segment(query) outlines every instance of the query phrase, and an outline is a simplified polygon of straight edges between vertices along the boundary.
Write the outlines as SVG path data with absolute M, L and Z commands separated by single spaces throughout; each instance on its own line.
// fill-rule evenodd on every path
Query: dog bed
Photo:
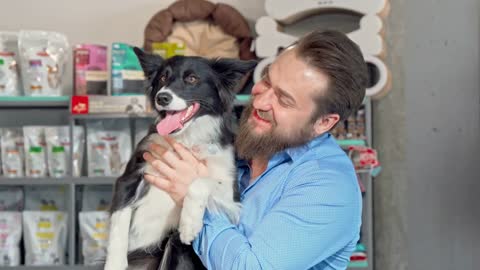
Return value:
M 160 11 L 153 16 L 148 23 L 145 29 L 144 36 L 144 49 L 151 52 L 153 42 L 184 42 L 187 48 L 184 55 L 210 57 L 224 57 L 239 58 L 243 60 L 255 59 L 254 52 L 250 51 L 252 40 L 253 40 L 249 26 L 245 18 L 234 8 L 226 4 L 220 3 L 216 4 L 203 0 L 181 0 L 174 3 L 164 10 Z

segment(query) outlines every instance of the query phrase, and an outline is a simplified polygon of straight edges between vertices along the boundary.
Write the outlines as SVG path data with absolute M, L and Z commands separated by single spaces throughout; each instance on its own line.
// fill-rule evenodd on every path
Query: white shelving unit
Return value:
M 37 267 L 29 266 L 7 267 L 0 267 L 0 270 L 51 270 L 76 269 L 80 270 L 95 269 L 101 269 L 101 267 L 84 266 L 80 264 L 78 225 L 77 223 L 79 206 L 77 205 L 79 188 L 86 185 L 112 185 L 116 179 L 115 177 L 77 177 L 69 176 L 61 179 L 49 178 L 10 178 L 0 177 L 0 187 L 5 186 L 50 186 L 61 185 L 67 187 L 68 194 L 67 209 L 69 215 L 68 232 L 67 264 L 63 266 L 53 266 Z M 112 114 L 90 115 L 70 115 L 69 101 L 69 97 L 47 98 L 39 98 L 22 97 L 18 98 L 0 98 L 0 128 L 2 125 L 2 116 L 11 117 L 17 111 L 19 112 L 27 110 L 31 111 L 48 110 L 55 114 L 62 114 L 67 115 L 67 123 L 63 122 L 55 124 L 62 125 L 70 124 L 71 128 L 76 122 L 96 119 L 115 118 L 121 118 L 134 120 L 140 118 L 152 118 L 154 115 L 138 115 Z M 362 228 L 363 232 L 362 238 L 367 249 L 368 259 L 368 267 L 352 268 L 350 269 L 364 269 L 373 270 L 373 247 L 372 190 L 372 178 L 367 170 L 359 174 L 362 181 L 366 189 L 366 195 L 364 199 L 363 224 Z M 367 142 L 370 146 L 372 141 L 371 122 L 371 109 L 370 100 L 365 101 L 366 113 L 366 133 L 368 140 Z M 248 103 L 248 96 L 239 96 L 236 101 L 236 106 L 242 106 Z M 37 124 L 34 117 L 31 119 L 24 119 L 18 123 L 27 123 L 31 125 Z M 2 113 L 4 110 L 6 114 Z

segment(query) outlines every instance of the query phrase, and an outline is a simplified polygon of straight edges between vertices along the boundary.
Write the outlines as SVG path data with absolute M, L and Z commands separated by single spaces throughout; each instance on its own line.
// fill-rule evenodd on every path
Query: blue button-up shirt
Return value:
M 267 169 L 250 184 L 250 169 L 247 163 L 241 161 L 238 165 L 238 183 L 241 194 L 242 212 L 238 225 L 231 224 L 225 216 L 206 212 L 204 219 L 205 226 L 192 245 L 207 269 L 243 269 L 247 270 L 262 269 L 296 270 L 307 269 L 346 269 L 351 255 L 359 238 L 362 206 L 361 196 L 354 168 L 349 158 L 337 144 L 331 134 L 323 134 L 304 146 L 285 150 L 275 155 L 269 161 Z

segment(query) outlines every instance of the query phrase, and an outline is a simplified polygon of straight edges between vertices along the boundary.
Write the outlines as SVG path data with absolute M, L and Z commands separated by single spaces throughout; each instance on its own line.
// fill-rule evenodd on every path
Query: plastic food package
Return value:
M 41 126 L 24 126 L 23 131 L 25 147 L 26 165 L 26 176 L 31 177 L 47 177 L 47 164 L 46 160 L 47 156 L 46 152 L 45 127 Z
M 25 186 L 25 209 L 29 211 L 66 211 L 67 209 L 66 202 L 67 204 L 66 191 L 65 186 Z
M 112 83 L 111 87 L 112 91 L 112 95 L 133 94 L 144 94 L 145 86 L 145 78 L 143 70 L 137 57 L 133 50 L 132 46 L 122 43 L 112 43 L 112 52 L 111 77 Z
M 82 44 L 75 46 L 74 53 L 75 62 L 74 66 L 75 70 L 74 72 L 75 76 L 74 83 L 75 95 L 107 95 L 107 83 L 108 79 L 107 62 L 107 46 L 88 44 Z
M 23 220 L 25 252 L 25 264 L 34 266 L 47 265 L 61 265 L 65 264 L 65 254 L 67 239 L 67 215 L 65 212 L 53 211 L 42 212 L 36 211 L 23 211 Z
M 22 216 L 21 212 L 0 212 L 0 266 L 16 266 L 20 265 L 20 248 L 19 246 L 22 234 Z
M 65 76 L 67 63 L 69 55 L 69 47 L 67 39 L 65 35 L 56 32 L 36 31 L 19 31 L 19 41 L 18 41 L 23 84 L 25 91 L 25 95 L 30 96 L 62 96 L 62 84 Z
M 0 132 L 1 157 L 2 163 L 2 170 L 3 176 L 8 177 L 23 177 L 25 169 L 24 158 L 24 141 L 22 128 L 3 128 Z
M 82 249 L 83 260 L 85 265 L 94 265 L 101 264 L 105 260 L 107 252 L 109 229 L 109 213 L 105 211 L 96 211 L 92 212 L 79 212 L 79 224 L 82 241 Z
M 24 198 L 23 189 L 20 187 L 9 187 L 3 186 L 5 187 L 0 187 L 0 211 L 22 211 L 24 207 Z
M 132 151 L 130 131 L 128 121 L 120 120 L 107 120 L 105 121 L 92 121 L 87 124 L 87 149 L 88 161 L 88 176 L 118 176 L 122 174 L 131 155 Z
M 108 185 L 98 185 L 90 186 L 88 185 L 84 187 L 82 198 L 82 206 L 81 211 L 108 211 L 110 207 L 110 204 L 112 200 L 113 193 L 112 186 Z
M 49 175 L 57 178 L 69 175 L 69 166 L 71 150 L 70 136 L 69 132 L 70 130 L 69 126 L 58 126 L 54 127 L 45 127 L 45 134 L 47 146 L 47 160 Z M 73 130 L 74 136 L 73 140 L 74 144 L 73 168 L 74 176 L 79 176 L 82 168 L 81 167 L 83 155 L 84 131 L 83 127 L 79 126 L 75 126 Z
M 18 34 L 13 32 L 0 32 L 0 96 L 21 96 L 21 89 L 19 71 L 19 65 L 18 44 Z

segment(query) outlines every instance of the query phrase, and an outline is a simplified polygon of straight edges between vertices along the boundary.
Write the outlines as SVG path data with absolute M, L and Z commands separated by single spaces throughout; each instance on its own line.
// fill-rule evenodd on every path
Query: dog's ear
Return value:
M 254 69 L 258 62 L 253 60 L 248 61 L 235 59 L 220 58 L 212 61 L 211 66 L 217 75 L 218 83 L 219 96 L 223 103 L 230 106 L 232 105 L 235 97 L 235 92 L 239 87 L 240 84 L 244 85 L 245 81 L 243 79 Z
M 137 47 L 134 47 L 133 49 L 138 58 L 145 75 L 150 82 L 155 76 L 158 72 L 160 68 L 163 64 L 164 60 L 161 56 L 144 52 L 143 50 Z

